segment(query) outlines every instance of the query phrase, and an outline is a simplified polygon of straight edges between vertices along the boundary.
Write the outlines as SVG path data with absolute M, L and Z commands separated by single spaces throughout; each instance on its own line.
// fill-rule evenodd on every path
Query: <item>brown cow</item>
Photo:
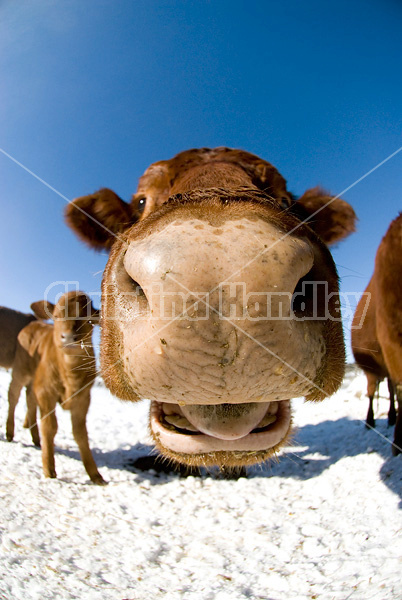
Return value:
M 391 223 L 377 250 L 373 279 L 373 299 L 376 310 L 376 326 L 377 336 L 384 358 L 385 365 L 394 385 L 398 403 L 398 414 L 395 427 L 392 451 L 395 456 L 402 452 L 402 418 L 401 414 L 402 402 L 402 306 L 401 302 L 402 294 L 402 212 Z
M 22 388 L 26 385 L 27 415 L 23 426 L 30 429 L 33 442 L 36 446 L 40 446 L 38 429 L 36 423 L 36 403 L 29 380 L 25 383 L 25 379 L 20 377 L 21 373 L 26 370 L 31 362 L 28 355 L 18 342 L 18 335 L 21 330 L 31 322 L 37 320 L 37 316 L 20 312 L 6 307 L 0 307 L 0 366 L 6 368 L 12 368 L 12 375 L 8 393 L 8 397 L 9 405 L 14 403 L 15 397 L 17 402 Z M 14 418 L 11 424 L 7 424 L 7 440 L 12 441 L 14 433 Z
M 376 325 L 376 310 L 374 300 L 372 302 L 374 283 L 372 278 L 357 306 L 352 325 L 351 344 L 356 363 L 365 373 L 367 380 L 367 395 L 369 399 L 369 405 L 366 420 L 366 427 L 375 427 L 375 423 L 373 407 L 373 400 L 376 390 L 378 390 L 379 384 L 383 379 L 387 378 L 390 397 L 390 405 L 388 415 L 388 425 L 394 425 L 396 421 L 396 416 L 394 400 L 394 392 L 393 385 L 388 373 L 380 345 L 377 338 Z
M 318 188 L 306 192 L 297 202 L 287 190 L 285 180 L 271 164 L 247 152 L 225 148 L 183 151 L 171 160 L 154 163 L 144 174 L 129 205 L 108 188 L 74 201 L 67 209 L 66 220 L 79 236 L 94 248 L 113 248 L 103 278 L 101 363 L 104 380 L 113 393 L 124 400 L 151 399 L 150 430 L 159 452 L 176 462 L 191 465 L 239 466 L 259 462 L 274 454 L 284 444 L 291 431 L 290 398 L 303 395 L 310 400 L 320 400 L 336 391 L 343 379 L 345 355 L 338 299 L 338 280 L 334 263 L 326 245 L 339 241 L 354 230 L 355 212 L 345 201 L 331 197 Z M 309 225 L 302 222 L 310 217 Z
M 97 468 L 89 447 L 86 423 L 86 417 L 90 403 L 90 390 L 96 375 L 95 357 L 92 342 L 93 324 L 99 322 L 99 312 L 94 309 L 88 296 L 82 292 L 73 291 L 62 295 L 55 306 L 47 301 L 34 302 L 32 307 L 37 314 L 42 314 L 44 318 L 53 318 L 54 325 L 41 322 L 30 323 L 19 333 L 18 340 L 29 355 L 32 362 L 24 376 L 31 379 L 34 394 L 40 410 L 41 420 L 41 439 L 43 470 L 46 477 L 56 478 L 54 454 L 54 438 L 57 431 L 56 406 L 58 401 L 63 408 L 71 412 L 73 434 L 78 446 L 86 470 L 92 481 L 97 484 L 105 483 Z M 13 419 L 15 406 L 10 405 L 9 424 Z
M 22 328 L 29 324 L 32 321 L 37 320 L 37 316 L 33 314 L 28 314 L 5 307 L 0 307 L 0 366 L 6 368 L 12 368 L 14 361 L 18 344 L 17 339 L 18 335 Z

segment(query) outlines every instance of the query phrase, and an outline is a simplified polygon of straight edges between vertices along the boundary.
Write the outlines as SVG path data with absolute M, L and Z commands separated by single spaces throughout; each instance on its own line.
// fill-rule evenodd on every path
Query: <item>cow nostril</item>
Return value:
M 62 333 L 60 336 L 62 343 L 71 343 L 75 341 L 75 337 L 73 334 L 67 333 Z
M 311 316 L 311 312 L 313 304 L 312 290 L 310 285 L 311 281 L 312 269 L 307 274 L 300 278 L 297 284 L 293 293 L 292 300 L 292 312 L 296 318 L 301 318 Z
M 148 313 L 150 309 L 148 299 L 144 290 L 140 283 L 131 276 L 124 265 L 124 261 L 122 260 L 115 270 L 115 280 L 120 299 L 119 301 L 121 307 L 128 311 L 131 320 L 133 309 L 137 315 L 138 310 L 141 313 Z
M 125 267 L 123 261 L 119 266 L 116 271 L 116 283 L 119 290 L 124 293 L 129 293 L 134 294 L 137 296 L 145 296 L 145 293 L 141 285 L 130 276 Z
M 292 312 L 295 317 L 299 319 L 316 319 L 325 317 L 326 311 L 327 286 L 325 281 L 321 281 L 314 267 L 298 281 L 292 296 Z
M 129 292 L 138 298 L 144 297 L 145 298 L 146 296 L 144 291 L 141 285 L 136 281 L 126 272 L 126 277 L 124 282 L 124 286 L 126 289 L 121 291 L 125 291 Z
M 134 280 L 130 278 L 131 280 L 132 291 L 139 299 L 139 297 L 143 297 L 145 298 L 146 296 L 144 291 L 140 284 L 139 284 Z

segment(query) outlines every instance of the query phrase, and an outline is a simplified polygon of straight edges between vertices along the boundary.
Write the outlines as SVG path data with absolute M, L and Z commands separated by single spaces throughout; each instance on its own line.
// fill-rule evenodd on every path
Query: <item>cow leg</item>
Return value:
M 366 419 L 366 429 L 370 429 L 375 427 L 375 422 L 373 408 L 373 396 L 369 396 L 369 405 L 367 414 Z
M 45 477 L 54 478 L 56 477 L 54 453 L 54 440 L 58 427 L 55 412 L 56 404 L 57 400 L 48 397 L 43 395 L 37 395 L 37 400 L 39 405 L 41 418 L 40 424 L 41 434 L 42 462 Z
M 80 454 L 85 468 L 92 482 L 99 485 L 105 485 L 106 483 L 97 468 L 96 464 L 89 446 L 88 435 L 86 425 L 86 416 L 88 411 L 90 400 L 89 396 L 74 397 L 74 405 L 70 408 L 73 434 L 76 442 L 79 448 Z
M 35 446 L 40 447 L 40 440 L 39 433 L 36 416 L 37 410 L 37 405 L 36 398 L 34 393 L 32 384 L 27 386 L 26 391 L 27 411 L 23 427 L 30 429 L 32 440 Z
M 396 421 L 396 414 L 394 396 L 394 387 L 391 379 L 388 376 L 387 380 L 390 399 L 390 403 L 388 415 L 388 426 L 390 426 L 395 425 Z
M 8 441 L 12 441 L 14 436 L 15 422 L 15 411 L 19 398 L 23 384 L 20 379 L 15 377 L 13 372 L 12 380 L 11 380 L 8 392 L 8 414 L 6 428 L 6 437 Z
M 394 439 L 392 447 L 392 452 L 395 457 L 402 452 L 402 419 L 401 415 L 402 403 L 402 384 L 400 383 L 396 385 L 396 392 L 398 404 L 398 412 L 395 426 L 394 435 Z
M 369 405 L 367 414 L 366 419 L 366 428 L 370 429 L 375 427 L 375 423 L 373 407 L 373 401 L 375 393 L 378 388 L 379 384 L 376 378 L 370 374 L 366 374 L 367 380 L 367 393 L 369 400 Z

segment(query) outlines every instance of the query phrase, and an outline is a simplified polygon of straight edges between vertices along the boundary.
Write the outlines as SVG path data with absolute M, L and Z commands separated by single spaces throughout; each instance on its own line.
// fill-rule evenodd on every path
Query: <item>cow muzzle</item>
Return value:
M 179 461 L 178 455 L 196 455 L 205 457 L 209 452 L 216 464 L 216 453 L 260 453 L 276 447 L 288 436 L 291 421 L 289 398 L 310 393 L 325 351 L 321 325 L 294 319 L 292 303 L 295 292 L 313 267 L 314 253 L 309 240 L 286 234 L 273 224 L 252 217 L 227 220 L 217 225 L 202 219 L 179 219 L 140 239 L 132 240 L 114 263 L 108 288 L 114 296 L 102 320 L 113 319 L 118 333 L 124 376 L 135 397 L 152 399 L 151 430 L 157 445 Z

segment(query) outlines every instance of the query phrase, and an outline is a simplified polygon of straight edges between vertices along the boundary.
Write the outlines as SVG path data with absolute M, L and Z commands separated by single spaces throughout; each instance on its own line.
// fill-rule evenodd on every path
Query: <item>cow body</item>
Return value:
M 37 316 L 20 312 L 6 307 L 0 307 L 0 366 L 12 369 L 11 381 L 9 386 L 8 395 L 8 399 L 9 405 L 15 405 L 18 401 L 22 388 L 26 386 L 27 412 L 24 427 L 29 428 L 33 442 L 36 446 L 40 446 L 39 435 L 35 417 L 36 411 L 36 404 L 32 388 L 30 384 L 30 376 L 28 375 L 33 367 L 32 362 L 27 352 L 23 349 L 18 340 L 18 335 L 21 330 L 31 322 L 37 321 Z M 8 441 L 12 441 L 14 434 L 14 417 L 7 424 L 7 437 Z
M 395 455 L 402 452 L 402 419 L 401 415 L 402 399 L 402 307 L 401 303 L 402 289 L 402 212 L 390 225 L 377 250 L 373 278 L 374 285 L 373 296 L 376 312 L 376 329 L 378 341 L 380 345 L 386 367 L 395 388 L 398 404 L 398 414 L 394 434 L 394 441 L 392 449 Z
M 0 366 L 6 368 L 12 368 L 15 359 L 18 343 L 18 335 L 21 330 L 32 321 L 36 320 L 36 316 L 32 314 L 27 314 L 5 307 L 0 307 Z
M 352 333 L 351 337 L 352 349 L 356 362 L 360 368 L 364 371 L 367 381 L 367 395 L 369 399 L 369 405 L 366 420 L 366 427 L 374 427 L 375 423 L 373 405 L 373 401 L 375 393 L 378 389 L 379 384 L 383 379 L 387 378 L 390 397 L 390 404 L 388 416 L 388 425 L 395 425 L 396 417 L 394 398 L 394 391 L 392 381 L 389 376 L 380 344 L 377 337 L 376 322 L 376 306 L 373 298 L 374 288 L 374 281 L 372 277 L 357 306 L 352 325 Z
M 305 193 L 297 202 L 286 189 L 286 181 L 272 165 L 248 152 L 221 148 L 185 151 L 169 161 L 157 162 L 146 171 L 130 204 L 125 203 L 109 189 L 76 200 L 67 208 L 67 222 L 93 248 L 112 248 L 102 282 L 102 332 L 101 355 L 103 379 L 114 394 L 128 401 L 151 398 L 150 430 L 157 447 L 162 454 L 184 465 L 250 465 L 270 457 L 286 440 L 291 430 L 290 398 L 302 395 L 311 400 L 319 400 L 333 393 L 342 381 L 345 356 L 338 301 L 338 280 L 334 263 L 326 245 L 340 240 L 354 229 L 355 214 L 348 204 L 316 188 Z M 302 222 L 314 214 L 312 227 Z

